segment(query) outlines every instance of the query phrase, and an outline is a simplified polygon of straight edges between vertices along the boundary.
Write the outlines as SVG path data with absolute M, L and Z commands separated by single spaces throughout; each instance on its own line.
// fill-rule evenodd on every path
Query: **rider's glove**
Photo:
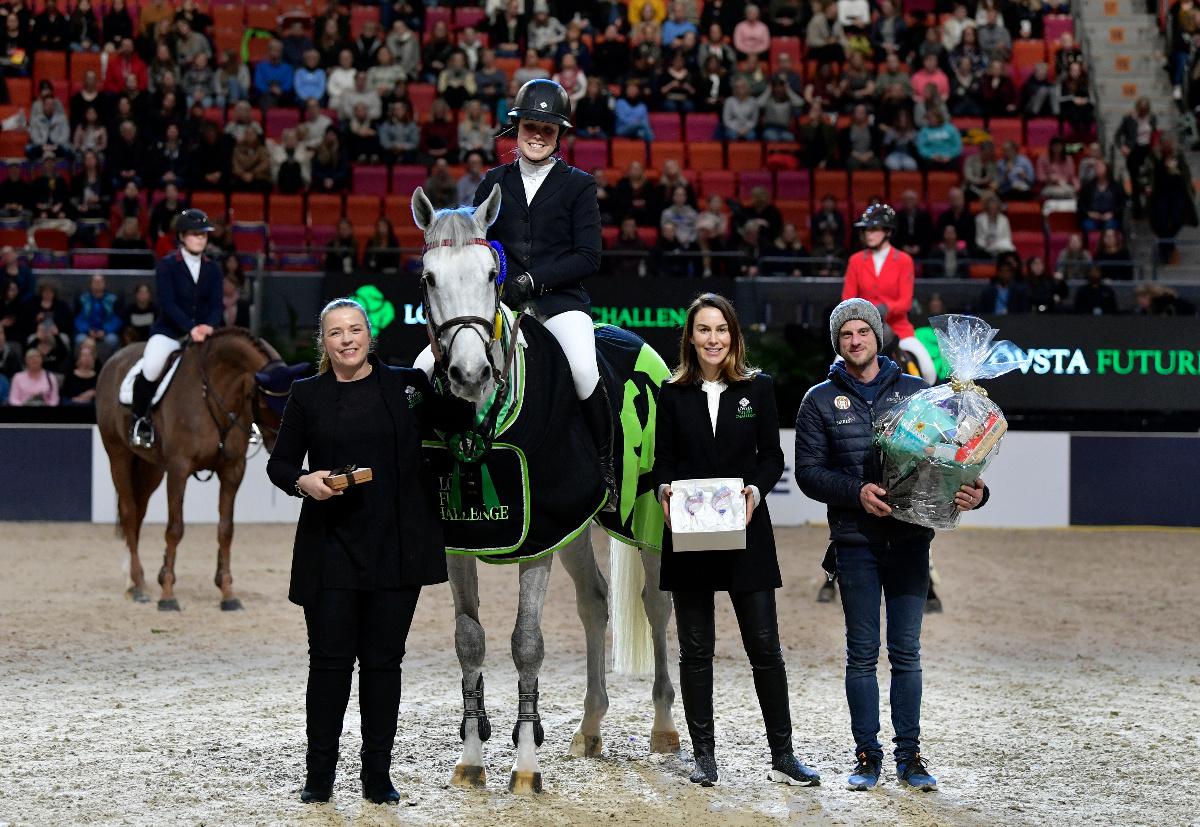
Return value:
M 539 294 L 531 273 L 525 272 L 507 281 L 504 286 L 502 297 L 505 304 L 512 309 L 517 309 Z

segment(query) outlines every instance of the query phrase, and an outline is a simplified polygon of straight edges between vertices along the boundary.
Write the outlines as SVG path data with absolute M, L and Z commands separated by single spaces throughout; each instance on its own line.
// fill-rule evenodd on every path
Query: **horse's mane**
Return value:
M 474 218 L 474 208 L 469 206 L 437 210 L 427 230 L 427 243 L 436 243 L 446 240 L 451 241 L 454 246 L 463 246 L 482 235 L 478 224 Z
M 210 336 L 210 340 L 216 340 L 235 337 L 246 340 L 270 362 L 280 360 L 279 354 L 267 343 L 245 328 L 233 326 L 217 328 Z

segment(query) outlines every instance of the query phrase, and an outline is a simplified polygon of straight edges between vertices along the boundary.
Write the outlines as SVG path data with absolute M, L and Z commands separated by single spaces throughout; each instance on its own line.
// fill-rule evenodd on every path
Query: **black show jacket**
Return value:
M 699 385 L 663 384 L 657 405 L 653 478 L 656 487 L 678 479 L 740 477 L 746 485 L 757 485 L 762 498 L 749 523 L 745 550 L 673 552 L 670 531 L 665 534 L 660 583 L 661 590 L 721 590 L 746 591 L 778 588 L 782 586 L 767 498 L 784 471 L 773 382 L 770 376 L 761 372 L 751 380 L 729 384 L 720 396 L 715 437 L 710 419 L 707 396 Z
M 583 287 L 583 279 L 598 273 L 601 253 L 601 223 L 595 180 L 591 174 L 570 166 L 560 159 L 556 161 L 536 192 L 532 204 L 527 203 L 518 161 L 490 169 L 477 189 L 474 200 L 475 207 L 484 201 L 498 182 L 501 186 L 502 198 L 499 215 L 487 232 L 487 239 L 501 242 L 507 255 L 509 278 L 529 271 L 539 292 L 534 302 L 538 315 L 548 318 L 568 310 L 578 310 L 590 314 L 590 300 Z

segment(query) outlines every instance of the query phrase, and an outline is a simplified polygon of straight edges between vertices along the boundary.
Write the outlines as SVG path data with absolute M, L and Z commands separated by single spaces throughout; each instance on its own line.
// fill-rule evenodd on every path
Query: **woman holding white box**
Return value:
M 705 293 L 695 299 L 689 309 L 681 343 L 679 368 L 660 391 L 657 408 L 654 476 L 668 524 L 678 517 L 664 541 L 660 588 L 673 593 L 680 644 L 680 687 L 697 766 L 690 780 L 708 787 L 718 781 L 713 714 L 714 595 L 727 590 L 736 614 L 762 712 L 772 756 L 771 780 L 794 785 L 818 785 L 819 775 L 799 762 L 794 755 L 786 673 L 779 640 L 774 590 L 782 586 L 766 496 L 782 476 L 784 467 L 772 379 L 746 365 L 744 342 L 732 303 L 717 294 Z M 721 547 L 721 519 L 743 514 L 742 526 L 727 525 L 728 546 Z M 732 491 L 728 479 L 741 480 L 741 491 Z M 700 532 L 708 539 L 697 543 Z

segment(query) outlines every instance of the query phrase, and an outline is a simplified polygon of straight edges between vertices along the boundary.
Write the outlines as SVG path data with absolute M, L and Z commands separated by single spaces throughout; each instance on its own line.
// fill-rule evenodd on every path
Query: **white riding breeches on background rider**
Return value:
M 580 310 L 570 310 L 559 314 L 545 321 L 545 326 L 560 344 L 567 358 L 578 398 L 584 400 L 590 397 L 600 380 L 596 354 L 594 328 L 590 315 Z
M 933 385 L 937 380 L 936 369 L 932 359 L 922 342 L 914 336 L 900 339 L 899 347 L 910 354 L 915 358 L 922 377 L 928 384 Z
M 560 344 L 567 358 L 578 398 L 584 400 L 591 396 L 600 379 L 596 356 L 594 330 L 590 316 L 583 311 L 571 310 L 554 316 L 544 322 L 546 328 Z M 424 371 L 427 375 L 432 376 L 434 365 L 434 358 L 431 347 L 427 346 L 414 361 L 413 367 Z
M 151 382 L 156 382 L 162 375 L 167 361 L 171 354 L 181 349 L 181 345 L 177 339 L 163 334 L 154 334 L 149 339 L 144 350 L 142 360 L 142 375 Z

